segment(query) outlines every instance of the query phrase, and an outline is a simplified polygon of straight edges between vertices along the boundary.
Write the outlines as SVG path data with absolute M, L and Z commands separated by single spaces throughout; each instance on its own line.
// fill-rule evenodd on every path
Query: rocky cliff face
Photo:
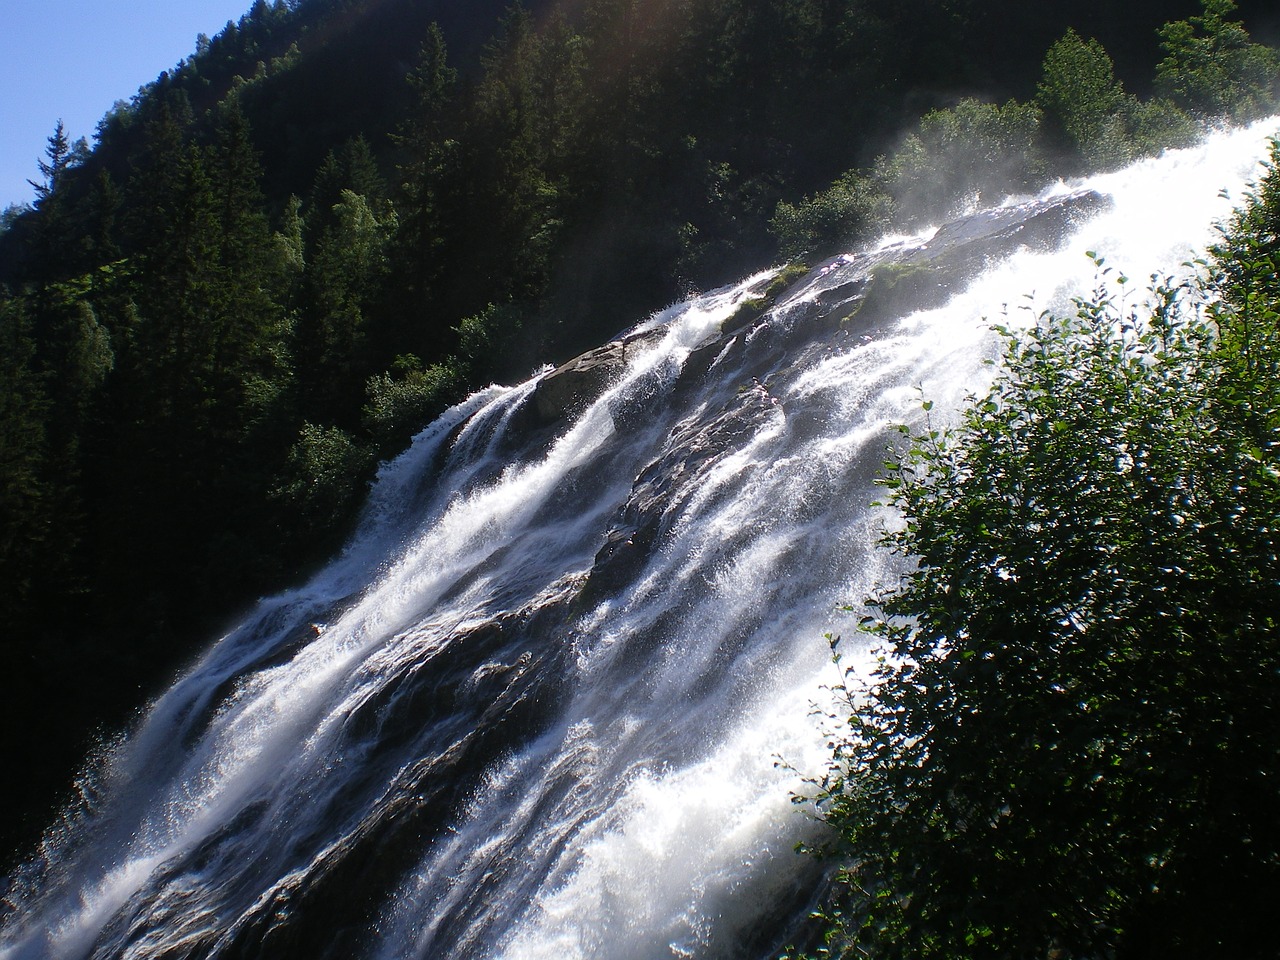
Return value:
M 694 350 L 684 365 L 676 391 L 695 391 L 712 366 L 739 364 L 752 386 L 731 397 L 716 414 L 672 432 L 661 454 L 644 467 L 601 547 L 585 588 L 588 599 L 603 596 L 637 574 L 680 512 L 684 501 L 698 490 L 700 471 L 758 430 L 776 400 L 769 391 L 768 380 L 792 358 L 799 365 L 805 352 L 826 350 L 828 339 L 881 334 L 884 326 L 914 311 L 938 307 L 959 291 L 986 265 L 1021 248 L 1054 250 L 1075 223 L 1107 206 L 1108 198 L 1089 190 L 1048 199 L 1014 203 L 945 224 L 926 241 L 896 245 L 872 252 L 839 256 L 822 263 L 770 297 L 787 316 L 784 324 L 750 304 L 760 303 L 773 277 L 762 276 L 746 306 L 725 321 L 718 333 Z M 646 328 L 588 352 L 551 371 L 539 381 L 530 401 L 540 424 L 553 423 L 595 400 L 626 366 L 629 355 L 663 337 L 662 327 Z

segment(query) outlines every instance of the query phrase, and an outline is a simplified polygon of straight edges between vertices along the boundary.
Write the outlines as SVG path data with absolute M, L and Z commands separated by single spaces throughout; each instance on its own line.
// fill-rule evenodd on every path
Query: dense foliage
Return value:
M 0 561 L 6 725 L 14 730 L 41 716 L 41 736 L 7 743 L 5 761 L 28 771 L 8 800 L 26 810 L 67 784 L 93 724 L 115 726 L 219 625 L 259 594 L 296 578 L 342 541 L 375 467 L 445 405 L 490 378 L 517 375 L 596 343 L 690 288 L 723 282 L 776 256 L 810 254 L 897 220 L 1099 160 L 1087 150 L 1099 109 L 1125 104 L 1107 161 L 1183 136 L 1210 112 L 1249 116 L 1273 102 L 1274 53 L 1250 41 L 1226 0 L 1043 3 L 873 0 L 538 0 L 506 6 L 506 0 L 255 0 L 245 14 L 101 120 L 91 148 L 57 125 L 39 167 L 35 206 L 7 211 L 0 225 Z M 1075 70 L 1094 80 L 1084 99 L 1051 95 Z M 1072 25 L 1061 60 L 1039 58 Z M 953 93 L 996 91 L 1002 106 Z M 1118 78 L 1141 89 L 1160 98 L 1138 102 Z
M 1139 303 L 1100 260 L 1100 288 L 1069 316 L 1042 315 L 1026 332 L 1003 331 L 1007 344 L 994 385 L 966 408 L 958 426 L 913 432 L 882 482 L 904 519 L 886 543 L 913 564 L 900 583 L 877 596 L 863 626 L 884 643 L 880 663 L 866 685 L 849 673 L 848 718 L 818 798 L 823 817 L 838 831 L 832 850 L 846 859 L 822 955 L 896 957 L 1263 957 L 1275 954 L 1271 918 L 1280 882 L 1280 561 L 1280 240 L 1280 171 L 1273 166 L 1196 281 L 1156 284 Z
M 1158 94 L 1144 100 L 1127 92 L 1106 49 L 1096 38 L 1084 39 L 1070 27 L 1045 53 L 1033 98 L 1024 102 L 1012 99 L 1001 105 L 967 97 L 952 105 L 928 111 L 896 147 L 867 166 L 847 170 L 827 188 L 796 203 L 782 200 L 771 223 L 784 254 L 793 257 L 825 252 L 854 238 L 868 237 L 893 224 L 936 221 L 956 213 L 976 199 L 990 201 L 1040 187 L 1050 179 L 1072 173 L 1115 168 L 1163 149 L 1192 143 L 1206 122 L 1228 118 L 1239 121 L 1256 119 L 1275 107 L 1280 58 L 1273 49 L 1252 42 L 1240 22 L 1230 19 L 1232 0 L 1207 0 L 1203 15 L 1164 24 L 1159 33 L 1165 58 L 1156 66 L 1154 87 Z

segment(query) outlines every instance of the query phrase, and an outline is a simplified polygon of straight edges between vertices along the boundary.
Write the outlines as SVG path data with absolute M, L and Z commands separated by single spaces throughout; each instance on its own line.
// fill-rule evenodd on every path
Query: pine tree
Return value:
M 449 64 L 445 40 L 438 24 L 432 23 L 419 53 L 419 61 L 405 79 L 411 90 L 411 108 L 392 139 L 401 158 L 398 168 L 401 195 L 399 229 L 393 253 L 397 300 L 402 304 L 401 320 L 392 338 L 412 350 L 431 356 L 442 355 L 449 347 L 448 323 L 428 320 L 440 309 L 441 285 L 447 245 L 458 237 L 469 214 L 447 198 L 459 198 L 464 169 L 455 116 L 458 74 Z
M 309 261 L 303 309 L 298 328 L 299 379 L 304 415 L 310 420 L 353 421 L 362 399 L 364 382 L 376 369 L 368 321 L 382 294 L 388 268 L 388 248 L 396 227 L 395 212 L 387 205 L 376 208 L 361 194 L 344 189 L 330 213 L 331 221 L 320 233 Z
M 386 185 L 378 169 L 377 161 L 367 140 L 361 136 L 347 141 L 339 147 L 330 150 L 316 172 L 307 204 L 306 229 L 308 236 L 314 240 L 334 223 L 334 207 L 341 202 L 343 192 L 349 190 L 365 198 L 370 203 L 377 204 L 386 198 Z
M 264 201 L 260 188 L 261 168 L 252 143 L 248 122 L 237 101 L 231 98 L 219 107 L 214 143 L 207 160 L 218 208 L 216 227 L 218 231 L 215 315 L 210 318 L 216 328 L 211 371 L 223 379 L 224 398 L 235 412 L 230 428 L 234 434 L 242 428 L 240 421 L 264 416 L 263 406 L 275 402 L 289 374 L 284 354 L 286 336 L 285 317 L 276 293 L 282 285 L 284 266 L 264 211 Z
M 27 180 L 36 192 L 38 206 L 52 195 L 61 181 L 71 162 L 72 156 L 71 143 L 66 134 L 63 121 L 58 119 L 54 133 L 48 138 L 45 154 L 47 160 L 38 160 L 38 166 L 42 177 L 41 181 Z
M 87 152 L 87 147 L 83 139 L 72 143 L 66 134 L 63 122 L 58 120 L 54 133 L 48 139 L 44 159 L 38 161 L 41 181 L 29 180 L 36 193 L 34 227 L 32 246 L 34 269 L 32 278 L 39 284 L 65 278 L 79 269 L 80 227 L 67 188 L 72 175 L 82 162 Z
M 0 594 L 0 614 L 7 623 L 20 622 L 33 589 L 33 582 L 45 565 L 48 542 L 49 513 L 46 487 L 46 426 L 48 399 L 35 366 L 35 348 L 30 319 L 22 301 L 0 295 L 0 580 L 8 586 Z

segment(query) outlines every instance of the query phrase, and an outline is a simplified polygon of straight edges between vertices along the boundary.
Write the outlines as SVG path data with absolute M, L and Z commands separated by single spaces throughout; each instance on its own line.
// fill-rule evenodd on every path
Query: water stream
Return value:
M 672 307 L 640 323 L 613 356 L 610 377 L 551 414 L 538 408 L 555 374 L 481 391 L 428 427 L 379 474 L 357 536 L 313 581 L 268 600 L 206 653 L 84 779 L 84 796 L 10 885 L 0 929 L 0 958 L 508 958 L 767 958 L 791 934 L 822 881 L 818 866 L 792 851 L 816 826 L 791 799 L 800 771 L 820 768 L 825 744 L 810 709 L 836 677 L 822 635 L 852 631 L 857 618 L 836 612 L 894 571 L 874 540 L 888 518 L 869 506 L 890 424 L 918 416 L 922 393 L 943 417 L 990 376 L 991 323 L 1069 304 L 1096 283 L 1091 249 L 1135 278 L 1175 272 L 1204 246 L 1258 171 L 1275 121 L 1019 202 L 960 224 L 851 251 L 793 283 L 764 316 L 741 323 L 740 306 L 768 285 L 772 270 Z M 987 263 L 975 280 L 950 284 L 901 317 L 856 309 L 876 263 L 948 256 L 970 248 Z M 1065 210 L 1053 244 L 1021 227 Z M 1082 189 L 1105 195 L 1107 204 L 1081 204 Z

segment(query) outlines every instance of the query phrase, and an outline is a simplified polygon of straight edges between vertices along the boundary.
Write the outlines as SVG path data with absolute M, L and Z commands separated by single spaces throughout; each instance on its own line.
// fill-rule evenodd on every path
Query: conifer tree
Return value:
M 461 255 L 470 275 L 467 285 L 487 287 L 500 298 L 534 299 L 546 283 L 550 243 L 559 224 L 559 191 L 548 175 L 543 126 L 547 121 L 539 95 L 540 42 L 530 12 L 520 3 L 514 3 L 503 18 L 495 41 L 486 49 L 483 61 L 484 75 L 478 87 L 463 161 L 468 177 L 486 184 L 485 189 L 470 188 L 477 215 Z M 483 307 L 479 302 L 467 306 Z
M 79 229 L 66 189 L 71 175 L 86 155 L 87 148 L 83 139 L 72 143 L 66 134 L 63 122 L 59 120 L 52 135 L 48 138 L 44 159 L 38 161 L 41 180 L 27 180 L 36 192 L 33 244 L 34 278 L 39 284 L 65 278 L 78 267 L 77 259 Z
M 397 276 L 396 297 L 402 304 L 401 320 L 393 338 L 412 350 L 432 356 L 443 354 L 449 347 L 447 323 L 432 315 L 439 311 L 445 247 L 458 236 L 468 212 L 450 203 L 464 174 L 455 116 L 458 74 L 449 63 L 444 36 L 437 23 L 432 23 L 421 47 L 417 64 L 405 79 L 411 91 L 410 111 L 392 139 L 401 158 L 398 168 L 401 194 L 399 228 L 395 243 L 393 273 Z
M 45 154 L 47 160 L 38 160 L 38 166 L 42 177 L 40 181 L 28 180 L 29 184 L 35 189 L 38 205 L 49 198 L 55 191 L 71 162 L 72 156 L 70 141 L 66 134 L 63 121 L 58 119 L 54 132 L 48 139 Z
M 7 586 L 0 594 L 0 614 L 7 623 L 20 622 L 33 589 L 33 582 L 45 565 L 49 522 L 48 510 L 45 430 L 48 400 L 35 365 L 35 348 L 30 319 L 21 300 L 0 294 L 0 578 Z
M 1167 23 L 1160 29 L 1161 46 L 1167 55 L 1157 66 L 1156 90 L 1179 106 L 1199 116 L 1209 118 L 1229 117 L 1240 122 L 1257 118 L 1274 109 L 1280 88 L 1280 53 L 1253 42 L 1241 22 L 1229 18 L 1237 9 L 1235 0 L 1202 0 L 1203 14 L 1183 20 Z
M 330 150 L 316 172 L 307 203 L 306 230 L 312 240 L 318 239 L 333 222 L 335 206 L 342 201 L 342 192 L 349 190 L 365 198 L 370 203 L 377 204 L 386 198 L 386 187 L 371 147 L 364 137 L 360 136 L 347 141 L 340 146 Z
M 383 291 L 388 265 L 388 248 L 397 223 L 389 205 L 375 209 L 363 195 L 344 189 L 330 213 L 331 221 L 320 233 L 308 262 L 306 294 L 298 332 L 299 376 L 305 414 L 310 419 L 334 422 L 353 421 L 362 399 L 364 382 L 375 370 L 368 320 Z
M 286 334 L 285 319 L 277 294 L 282 284 L 284 267 L 267 219 L 259 184 L 261 169 L 251 139 L 248 123 L 238 102 L 232 97 L 219 107 L 214 144 L 210 152 L 209 167 L 218 205 L 217 315 L 210 320 L 218 326 L 212 363 L 236 409 L 236 421 L 257 419 L 265 414 L 263 407 L 276 401 L 289 373 L 284 352 Z M 244 423 L 236 422 L 234 430 L 242 429 Z

